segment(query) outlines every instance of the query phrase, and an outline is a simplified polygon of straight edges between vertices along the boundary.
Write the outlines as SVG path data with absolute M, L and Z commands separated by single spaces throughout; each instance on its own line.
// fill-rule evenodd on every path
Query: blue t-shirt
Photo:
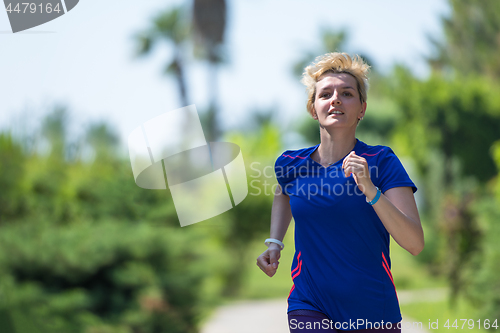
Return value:
M 286 150 L 277 160 L 275 164 L 276 177 L 283 190 L 290 198 L 290 204 L 295 223 L 295 253 L 292 265 L 292 274 L 293 286 L 288 299 L 288 312 L 301 309 L 318 311 L 323 313 L 345 330 L 370 328 L 369 323 L 376 326 L 381 323 L 397 323 L 402 319 L 395 287 L 390 269 L 391 265 L 389 253 L 390 235 L 372 207 L 366 202 L 366 198 L 356 184 L 352 175 L 346 178 L 342 168 L 343 159 L 327 167 L 322 166 L 310 157 L 319 145 L 297 150 Z M 365 158 L 369 166 L 371 181 L 383 192 L 395 187 L 412 187 L 414 193 L 417 189 L 394 152 L 388 146 L 370 146 L 358 140 L 353 150 L 356 154 Z

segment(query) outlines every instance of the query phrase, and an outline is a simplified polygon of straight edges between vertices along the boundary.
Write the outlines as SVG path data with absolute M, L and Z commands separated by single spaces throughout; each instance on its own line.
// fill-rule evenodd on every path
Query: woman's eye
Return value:
M 322 96 L 320 97 L 325 98 L 327 98 L 331 95 L 328 93 L 324 93 L 320 95 Z
M 353 95 L 349 92 L 344 92 L 344 96 L 351 96 Z

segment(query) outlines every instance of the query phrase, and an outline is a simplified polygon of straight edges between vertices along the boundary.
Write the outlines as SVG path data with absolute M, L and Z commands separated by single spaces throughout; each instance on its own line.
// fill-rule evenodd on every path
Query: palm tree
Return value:
M 195 55 L 208 61 L 210 72 L 208 86 L 210 99 L 208 112 L 204 120 L 207 129 L 209 141 L 216 141 L 221 135 L 221 130 L 217 120 L 218 106 L 217 80 L 219 67 L 223 62 L 223 52 L 224 36 L 226 28 L 227 15 L 226 4 L 226 0 L 194 0 L 192 11 L 192 20 L 194 31 Z
M 164 70 L 165 74 L 173 75 L 177 83 L 179 90 L 180 105 L 185 106 L 189 105 L 189 101 L 185 76 L 185 62 L 184 64 L 185 54 L 184 47 L 189 35 L 189 27 L 186 23 L 184 15 L 184 11 L 182 7 L 175 7 L 159 14 L 153 21 L 151 27 L 140 33 L 136 37 L 138 45 L 137 52 L 138 57 L 148 55 L 153 52 L 154 47 L 160 43 L 164 42 L 173 48 L 173 56 L 167 63 Z

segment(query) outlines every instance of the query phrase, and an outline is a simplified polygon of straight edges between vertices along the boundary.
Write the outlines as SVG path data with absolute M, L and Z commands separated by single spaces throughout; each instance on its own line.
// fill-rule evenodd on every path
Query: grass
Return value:
M 475 309 L 469 304 L 462 299 L 459 299 L 454 308 L 451 308 L 447 300 L 436 302 L 410 303 L 401 305 L 401 311 L 413 319 L 423 324 L 423 328 L 431 332 L 440 333 L 462 331 L 470 333 L 484 332 L 482 319 L 481 322 L 481 331 L 478 327 L 478 322 L 479 318 L 475 318 L 472 314 L 475 313 Z M 466 319 L 469 321 L 462 320 L 460 319 Z M 446 324 L 449 328 L 445 327 Z

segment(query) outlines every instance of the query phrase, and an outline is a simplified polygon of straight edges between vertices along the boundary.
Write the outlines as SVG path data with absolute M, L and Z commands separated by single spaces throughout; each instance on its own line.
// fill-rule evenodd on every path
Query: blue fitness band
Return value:
M 366 198 L 367 203 L 371 205 L 374 205 L 379 199 L 381 195 L 381 192 L 379 188 L 377 187 L 376 186 L 377 191 L 376 195 L 373 200 L 369 201 L 368 202 L 368 198 Z

